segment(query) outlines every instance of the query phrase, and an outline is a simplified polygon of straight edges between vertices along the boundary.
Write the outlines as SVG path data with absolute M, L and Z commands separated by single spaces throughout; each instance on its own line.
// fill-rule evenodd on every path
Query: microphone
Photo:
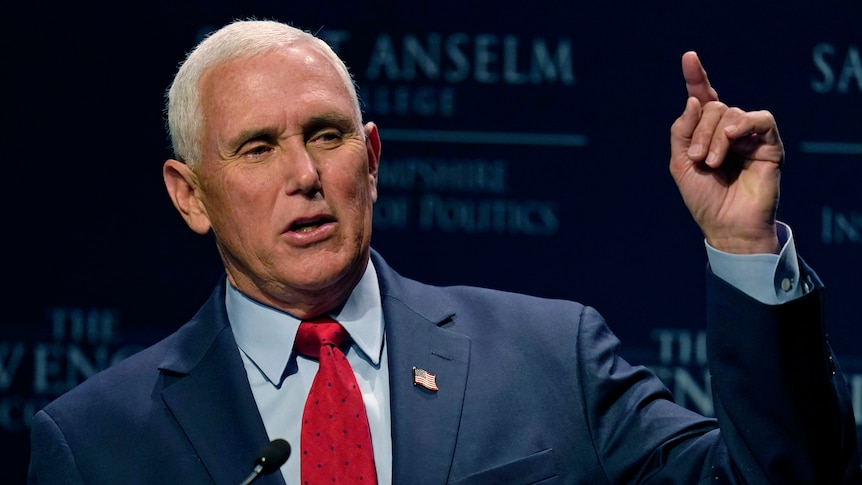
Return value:
M 268 443 L 259 451 L 258 456 L 255 461 L 255 466 L 251 474 L 239 485 L 250 485 L 260 474 L 269 474 L 281 467 L 285 463 L 289 456 L 292 449 L 286 440 L 279 438 Z

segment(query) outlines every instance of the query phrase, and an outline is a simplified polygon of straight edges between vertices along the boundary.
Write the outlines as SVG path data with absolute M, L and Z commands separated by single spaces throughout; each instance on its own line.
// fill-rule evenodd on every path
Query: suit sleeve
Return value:
M 707 319 L 710 374 L 717 419 L 705 417 L 674 403 L 670 391 L 646 367 L 630 365 L 618 355 L 619 342 L 599 315 L 587 307 L 580 319 L 577 355 L 588 425 L 594 448 L 609 483 L 726 484 L 862 484 L 855 428 L 848 388 L 827 346 L 821 314 L 822 286 L 810 272 L 815 289 L 803 298 L 779 305 L 766 305 L 748 296 L 713 275 L 708 274 Z
M 707 344 L 716 413 L 731 461 L 749 483 L 763 483 L 862 484 L 854 419 L 847 385 L 826 340 L 823 318 L 823 286 L 812 271 L 801 261 L 802 269 L 815 288 L 802 298 L 779 305 L 766 305 L 748 297 L 712 274 L 707 275 Z
M 618 354 L 619 342 L 601 317 L 593 309 L 587 308 L 581 317 L 577 341 L 580 378 L 591 439 L 608 484 L 660 483 L 665 484 L 727 484 L 744 483 L 737 480 L 727 457 L 715 419 L 704 416 L 674 403 L 672 394 L 658 377 L 644 366 L 632 366 Z
M 84 481 L 78 471 L 73 454 L 62 432 L 51 417 L 43 410 L 35 414 L 31 428 L 31 455 L 28 473 L 28 485 L 83 485 Z

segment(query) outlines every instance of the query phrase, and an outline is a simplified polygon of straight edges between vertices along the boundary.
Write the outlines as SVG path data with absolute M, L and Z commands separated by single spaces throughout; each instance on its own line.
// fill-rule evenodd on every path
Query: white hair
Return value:
M 236 58 L 251 57 L 276 49 L 300 43 L 306 43 L 314 46 L 330 59 L 343 79 L 354 101 L 357 122 L 361 122 L 361 112 L 355 85 L 347 67 L 326 42 L 310 33 L 277 21 L 253 20 L 236 20 L 210 34 L 191 51 L 180 66 L 166 95 L 167 126 L 175 157 L 193 167 L 200 161 L 201 153 L 203 115 L 201 106 L 199 84 L 202 77 L 208 70 Z

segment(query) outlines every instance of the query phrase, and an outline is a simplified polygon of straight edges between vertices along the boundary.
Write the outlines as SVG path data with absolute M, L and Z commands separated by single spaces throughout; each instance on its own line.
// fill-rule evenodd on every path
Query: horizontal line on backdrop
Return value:
M 862 143 L 844 142 L 831 142 L 809 141 L 804 141 L 800 144 L 802 152 L 810 153 L 833 154 L 849 154 L 862 155 Z
M 576 134 L 534 133 L 442 130 L 404 129 L 380 129 L 382 141 L 421 142 L 453 143 L 494 144 L 519 145 L 569 146 L 582 147 L 588 145 L 587 136 Z

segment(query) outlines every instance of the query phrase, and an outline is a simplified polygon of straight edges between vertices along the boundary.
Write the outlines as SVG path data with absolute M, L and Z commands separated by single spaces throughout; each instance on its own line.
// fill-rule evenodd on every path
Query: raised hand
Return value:
M 741 254 L 762 253 L 778 253 L 779 247 L 775 224 L 775 214 L 779 197 L 780 170 L 784 159 L 784 150 L 774 117 L 767 111 L 746 112 L 738 108 L 731 108 L 719 101 L 715 90 L 711 85 L 695 52 L 686 52 L 681 60 L 689 96 L 684 112 L 671 126 L 671 150 L 670 171 L 689 210 L 711 246 L 722 251 Z

